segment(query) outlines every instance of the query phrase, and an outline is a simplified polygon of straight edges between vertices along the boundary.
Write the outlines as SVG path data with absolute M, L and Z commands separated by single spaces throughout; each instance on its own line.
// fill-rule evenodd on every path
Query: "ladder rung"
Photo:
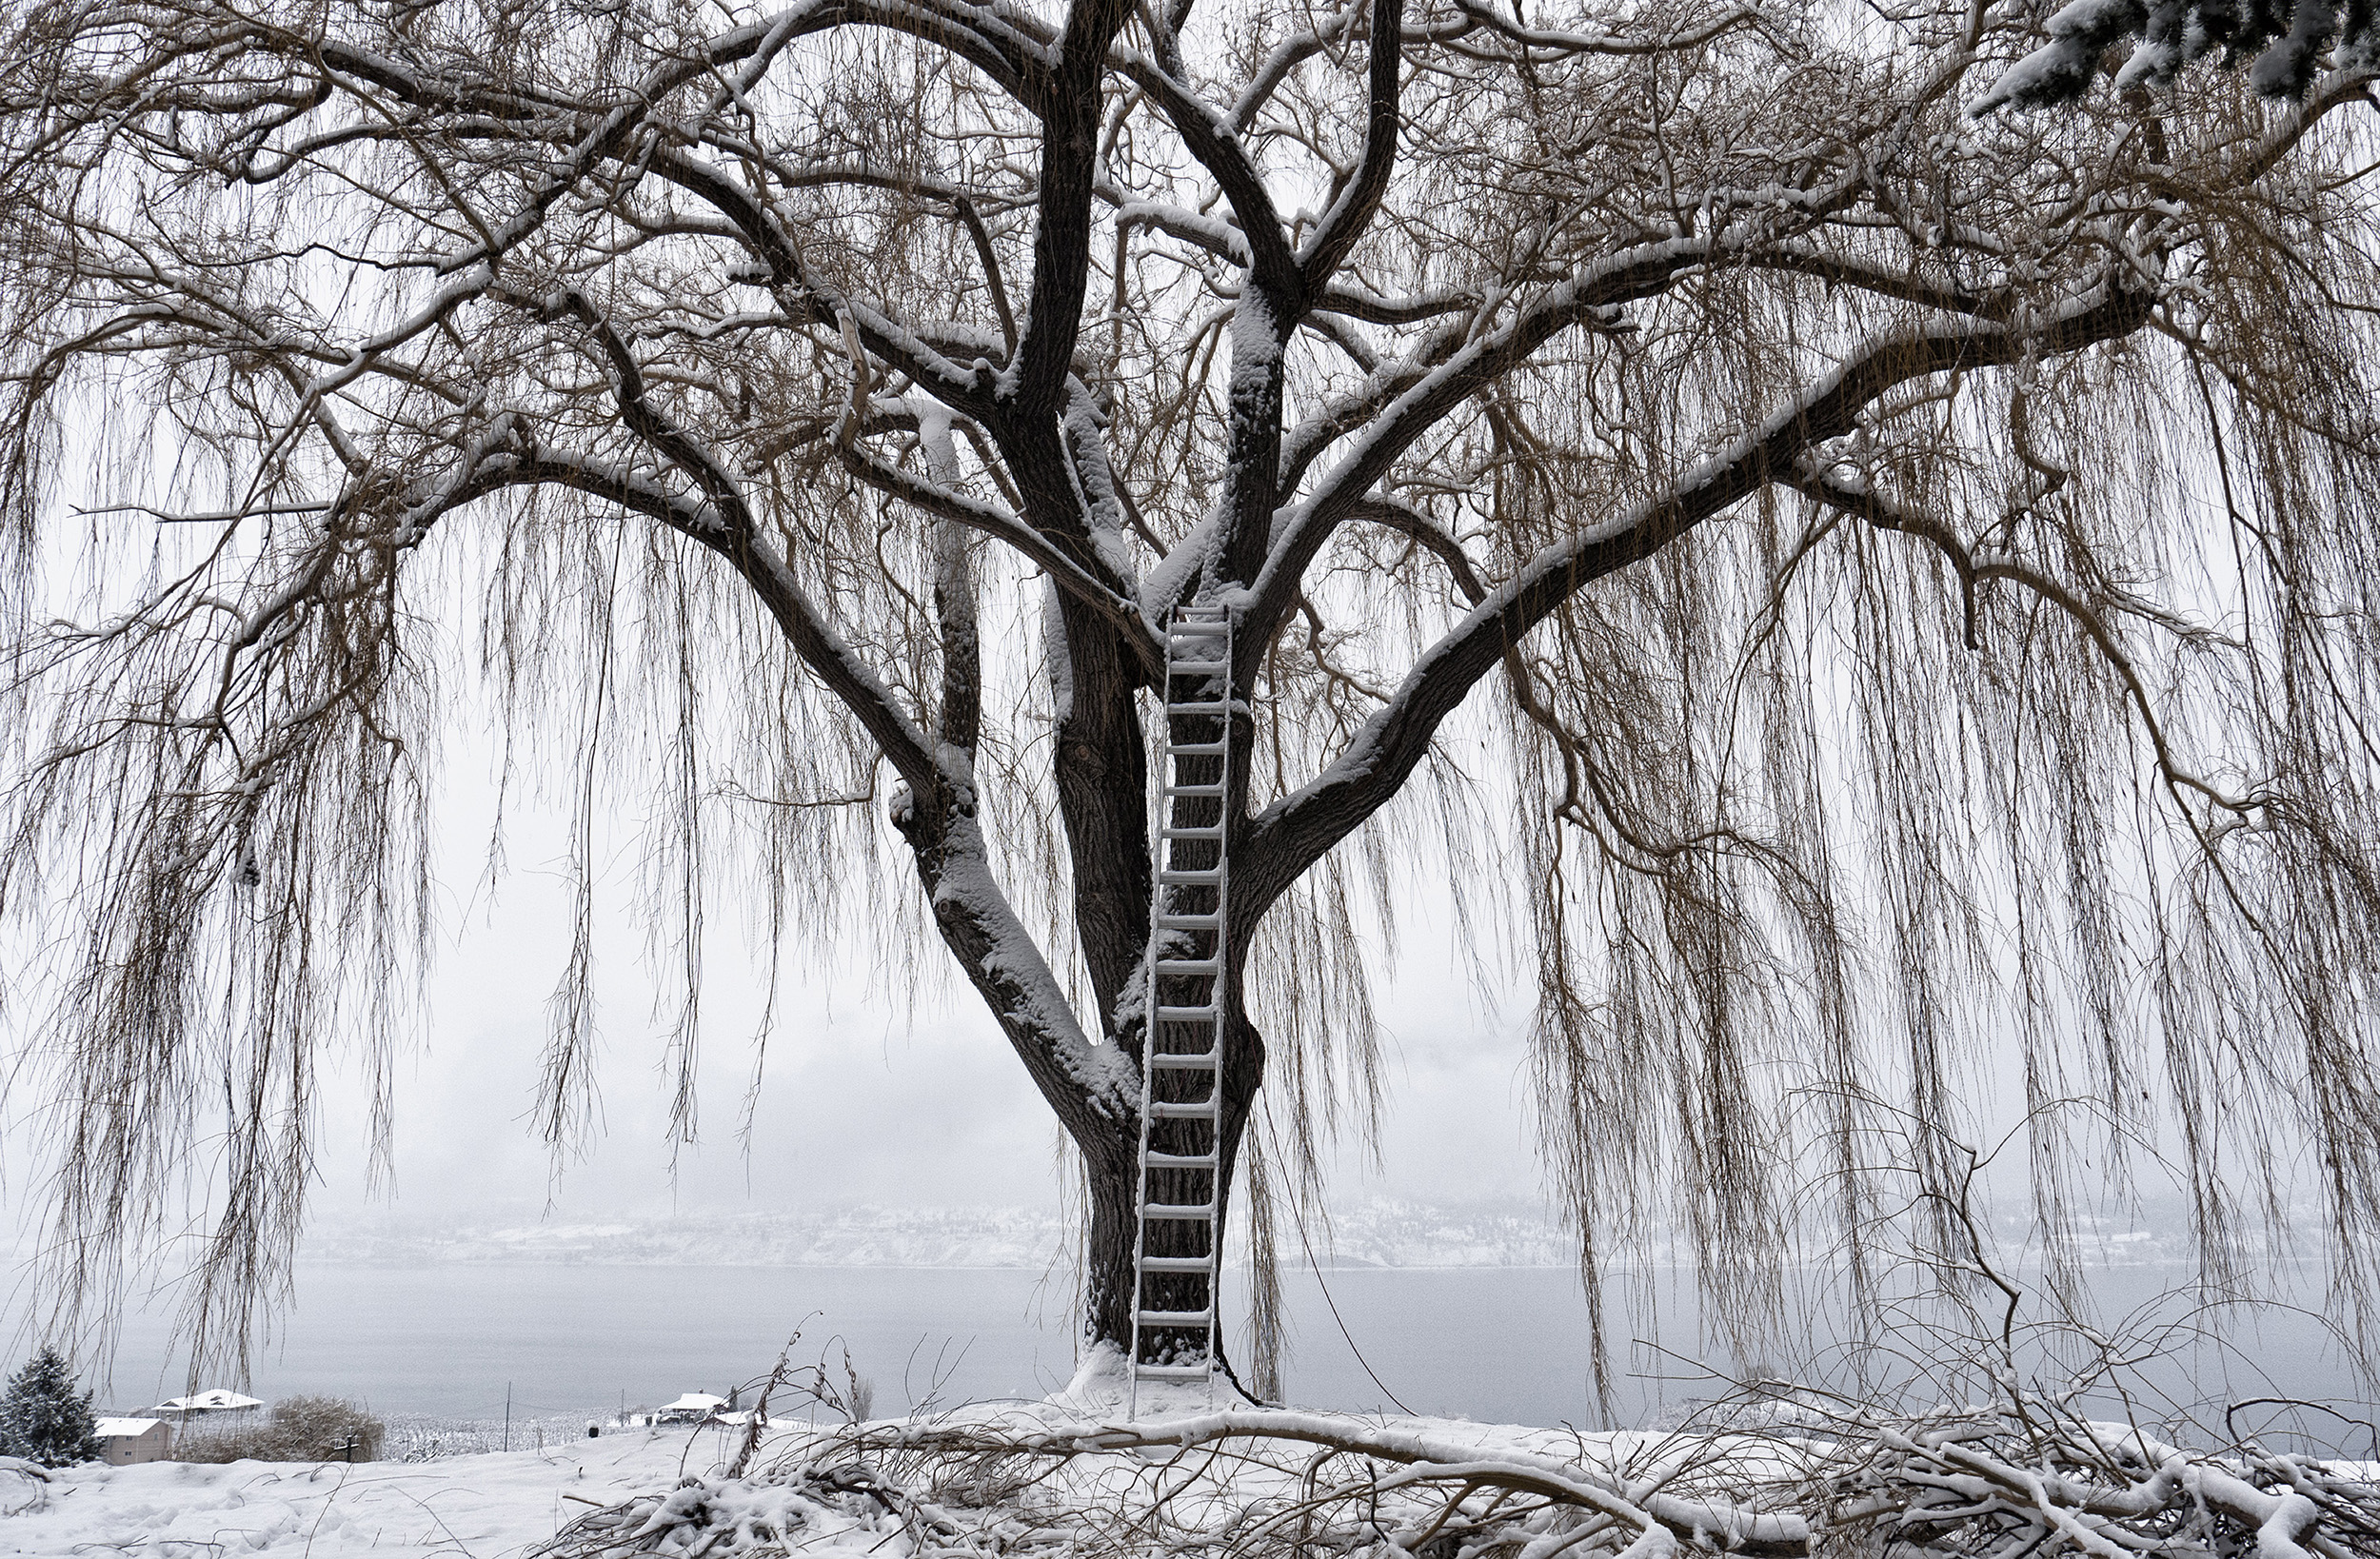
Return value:
M 1225 787 L 1221 782 L 1212 783 L 1179 783 L 1166 786 L 1165 793 L 1166 798 L 1188 798 L 1220 797 L 1225 793 Z
M 1209 675 L 1220 673 L 1228 670 L 1228 662 L 1221 661 L 1192 661 L 1175 660 L 1168 662 L 1168 674 L 1174 676 Z
M 1167 751 L 1177 757 L 1219 756 L 1227 753 L 1228 742 L 1177 742 L 1168 744 Z
M 1136 1313 L 1137 1323 L 1146 1326 L 1193 1327 L 1205 1328 L 1211 1326 L 1212 1319 L 1211 1311 L 1202 1309 L 1194 1311 L 1142 1311 Z
M 1159 876 L 1160 882 L 1166 885 L 1188 886 L 1218 885 L 1222 881 L 1224 873 L 1222 867 L 1203 868 L 1169 867 L 1160 868 Z
M 1178 637 L 1209 638 L 1228 634 L 1230 625 L 1227 620 L 1200 620 L 1177 619 L 1168 624 L 1169 634 Z
M 1165 706 L 1167 714 L 1216 717 L 1230 711 L 1233 705 L 1231 700 L 1215 700 L 1211 701 L 1168 701 Z
M 1158 1380 L 1206 1380 L 1214 1373 L 1212 1365 L 1176 1366 L 1143 1365 L 1135 1366 L 1140 1378 Z
M 1216 1155 L 1211 1153 L 1203 1154 L 1179 1154 L 1151 1152 L 1145 1155 L 1144 1168 L 1158 1170 L 1184 1169 L 1195 1170 L 1213 1170 L 1217 1164 Z
M 1170 1204 L 1149 1203 L 1142 1208 L 1143 1220 L 1180 1222 L 1211 1221 L 1215 1214 L 1215 1204 Z
M 1160 958 L 1156 961 L 1157 972 L 1161 975 L 1205 976 L 1220 972 L 1220 959 L 1209 957 L 1205 958 Z
M 1177 1054 L 1160 1054 L 1152 1057 L 1150 1063 L 1155 1070 L 1166 1071 L 1215 1070 L 1219 1064 L 1216 1053 L 1210 1052 Z
M 1142 1256 L 1140 1263 L 1142 1273 L 1207 1273 L 1212 1265 L 1212 1258 L 1204 1256 L 1188 1257 Z
M 1160 1022 L 1180 1022 L 1212 1021 L 1219 1016 L 1217 1007 L 1213 1004 L 1200 1006 L 1159 1006 L 1156 1011 L 1156 1020 Z
M 1220 839 L 1224 834 L 1224 828 L 1220 825 L 1167 825 L 1160 828 L 1160 837 L 1167 839 Z
M 1211 930 L 1220 923 L 1222 917 L 1219 912 L 1166 912 L 1156 917 L 1159 929 L 1192 930 Z
M 1161 1119 L 1212 1119 L 1217 1112 L 1217 1106 L 1212 1100 L 1200 1103 L 1182 1103 L 1157 1101 L 1150 1105 L 1151 1117 Z

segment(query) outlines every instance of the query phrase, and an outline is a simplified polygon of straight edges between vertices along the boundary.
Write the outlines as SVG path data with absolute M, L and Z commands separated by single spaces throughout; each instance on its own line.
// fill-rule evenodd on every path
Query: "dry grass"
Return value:
M 176 1441 L 174 1458 L 185 1462 L 217 1464 L 240 1460 L 279 1461 L 371 1461 L 378 1458 L 387 1435 L 385 1423 L 357 1404 L 329 1396 L 307 1395 L 287 1398 L 273 1405 L 264 1421 L 220 1430 L 187 1432 Z

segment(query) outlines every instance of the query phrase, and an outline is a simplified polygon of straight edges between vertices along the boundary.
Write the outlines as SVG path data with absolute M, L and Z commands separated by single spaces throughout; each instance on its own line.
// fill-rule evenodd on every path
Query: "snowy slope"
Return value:
M 642 1491 L 670 1488 L 685 1472 L 709 1472 L 719 1456 L 719 1431 L 629 1431 L 553 1450 L 456 1457 L 432 1462 L 316 1466 L 247 1462 L 211 1466 L 167 1462 L 112 1469 L 97 1463 L 53 1471 L 45 1489 L 0 1470 L 0 1555 L 69 1555 L 126 1550 L 151 1559 L 222 1559 L 223 1555 L 319 1556 L 364 1552 L 399 1559 L 434 1554 L 501 1559 L 552 1536 L 561 1525 L 590 1509 Z

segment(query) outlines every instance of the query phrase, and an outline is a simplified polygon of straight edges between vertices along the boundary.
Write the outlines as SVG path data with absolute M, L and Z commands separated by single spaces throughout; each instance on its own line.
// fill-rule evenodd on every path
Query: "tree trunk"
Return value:
M 1138 1135 L 1121 1134 L 1090 1143 L 1076 1137 L 1084 1159 L 1089 1211 L 1083 1299 L 1086 1340 L 1130 1353 L 1135 1295 L 1134 1258 L 1139 1222 Z M 1153 1172 L 1150 1199 L 1162 1203 L 1202 1203 L 1211 1194 L 1218 1199 L 1217 1238 L 1227 1229 L 1239 1151 L 1264 1071 L 1265 1048 L 1262 1036 L 1234 1001 L 1227 1018 L 1221 1083 L 1223 1099 L 1218 1171 L 1178 1170 Z M 1196 1311 L 1220 1296 L 1209 1294 L 1202 1274 L 1154 1275 L 1146 1292 L 1152 1309 Z M 1147 1254 L 1200 1257 L 1208 1254 L 1204 1224 L 1160 1222 L 1152 1225 Z M 1144 1340 L 1143 1358 L 1152 1363 L 1181 1356 L 1197 1342 L 1190 1333 L 1155 1329 Z M 1205 1140 L 1189 1141 L 1195 1123 L 1167 1120 L 1156 1123 L 1151 1145 L 1160 1151 L 1204 1151 Z M 1200 1074 L 1160 1071 L 1154 1094 L 1160 1102 L 1198 1085 L 1182 1081 Z M 1228 1317 L 1219 1310 L 1216 1341 L 1220 1351 Z

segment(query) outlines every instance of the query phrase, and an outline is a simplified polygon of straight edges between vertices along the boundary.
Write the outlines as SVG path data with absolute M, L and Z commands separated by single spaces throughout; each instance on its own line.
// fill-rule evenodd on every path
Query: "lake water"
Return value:
M 815 1363 L 830 1346 L 874 1383 L 878 1413 L 902 1410 L 937 1391 L 943 1401 L 1043 1395 L 1074 1372 L 1073 1327 L 1065 1282 L 1030 1271 L 863 1268 L 661 1268 L 543 1265 L 300 1268 L 296 1302 L 256 1364 L 250 1389 L 261 1397 L 317 1392 L 366 1399 L 380 1411 L 486 1421 L 504 1414 L 508 1383 L 515 1417 L 594 1416 L 763 1376 L 797 1328 L 796 1363 Z M 1414 1411 L 1496 1421 L 1596 1425 L 1589 1331 L 1576 1275 L 1563 1270 L 1475 1269 L 1296 1272 L 1284 1275 L 1293 1339 L 1287 1393 L 1302 1406 L 1387 1409 L 1392 1394 Z M 2313 1312 L 2269 1310 L 2223 1349 L 2186 1350 L 2151 1374 L 2150 1391 L 2184 1405 L 2261 1395 L 2337 1398 L 2371 1418 L 2368 1398 Z M 1638 1423 L 1687 1398 L 1716 1394 L 1710 1381 L 1691 1378 L 1696 1341 L 1692 1302 L 1682 1284 L 1667 1286 L 1652 1317 L 1669 1355 L 1626 1344 L 1636 1329 L 1617 1318 L 1613 1332 L 1623 1371 L 1617 1417 Z M 107 1400 L 126 1410 L 181 1392 L 185 1378 L 169 1353 L 169 1316 L 146 1312 L 127 1318 Z M 2121 1314 L 2176 1278 L 2170 1268 L 2103 1272 L 2093 1290 L 2105 1313 Z M 22 1315 L 9 1314 L 6 1335 L 22 1349 Z

